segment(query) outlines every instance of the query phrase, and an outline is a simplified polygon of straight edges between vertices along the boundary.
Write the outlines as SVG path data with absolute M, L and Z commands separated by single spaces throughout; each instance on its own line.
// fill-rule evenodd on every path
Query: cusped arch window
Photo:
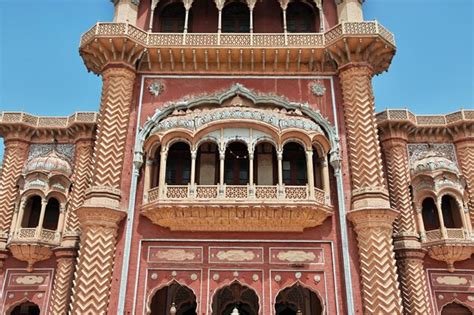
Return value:
M 471 315 L 473 314 L 471 310 L 467 307 L 461 304 L 456 302 L 453 302 L 446 305 L 442 308 L 441 315 Z
M 317 27 L 318 23 L 316 17 L 318 16 L 312 6 L 303 2 L 297 1 L 293 2 L 290 2 L 286 11 L 287 27 L 287 32 L 298 33 L 307 33 L 318 32 Z
M 236 313 L 240 315 L 259 315 L 259 297 L 253 289 L 247 286 L 243 285 L 236 281 L 228 285 L 223 287 L 216 291 L 212 301 L 212 315 L 232 315 Z
M 427 231 L 435 230 L 440 228 L 440 224 L 438 216 L 438 210 L 435 202 L 433 198 L 429 197 L 428 197 L 423 200 L 422 205 L 422 216 L 425 229 Z
M 175 2 L 170 4 L 169 4 L 162 9 L 159 15 L 159 24 L 160 32 L 169 33 L 181 33 L 184 31 L 185 15 L 185 10 L 184 6 L 182 2 Z
M 188 144 L 184 142 L 176 142 L 171 145 L 168 152 L 166 167 L 166 183 L 170 185 L 186 185 L 190 182 L 191 164 L 191 155 L 190 148 Z
M 40 313 L 40 309 L 38 305 L 34 303 L 28 301 L 20 304 L 16 306 L 8 313 L 6 314 L 13 315 L 39 315 Z
M 226 33 L 246 33 L 250 32 L 250 13 L 249 9 L 247 5 L 241 2 L 232 2 L 224 7 L 222 14 L 222 31 Z
M 35 228 L 38 226 L 41 213 L 42 203 L 42 198 L 39 196 L 36 195 L 32 196 L 27 199 L 21 223 L 21 227 L 24 228 Z
M 322 314 L 323 310 L 322 302 L 316 293 L 298 284 L 293 285 L 293 286 L 286 288 L 279 293 L 276 299 L 275 308 L 275 315 L 301 315 L 305 314 L 318 315 Z
M 60 213 L 60 202 L 55 198 L 51 197 L 49 199 L 45 209 L 45 213 L 42 227 L 45 229 L 52 230 L 56 230 L 58 226 L 59 217 Z
M 197 315 L 196 310 L 197 306 L 196 297 L 191 289 L 176 282 L 171 283 L 171 284 L 160 289 L 153 295 L 150 305 L 150 312 L 147 314 L 156 315 L 168 314 L 185 315 Z
M 446 228 L 461 228 L 463 224 L 462 225 L 461 211 L 455 198 L 450 195 L 444 195 L 441 200 L 441 204 L 442 212 L 444 223 Z

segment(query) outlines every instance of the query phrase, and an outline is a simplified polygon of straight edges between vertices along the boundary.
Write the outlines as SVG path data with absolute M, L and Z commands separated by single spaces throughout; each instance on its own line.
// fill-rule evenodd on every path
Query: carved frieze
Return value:
M 311 263 L 324 264 L 324 253 L 322 248 L 303 248 L 299 249 L 277 248 L 270 248 L 270 262 L 278 264 L 296 264 Z
M 167 247 L 150 247 L 148 254 L 148 262 L 153 263 L 198 263 L 202 262 L 203 256 L 201 247 L 175 247 L 171 248 Z
M 229 248 L 215 247 L 209 247 L 209 262 L 216 263 L 263 263 L 263 248 L 239 248 L 233 247 Z

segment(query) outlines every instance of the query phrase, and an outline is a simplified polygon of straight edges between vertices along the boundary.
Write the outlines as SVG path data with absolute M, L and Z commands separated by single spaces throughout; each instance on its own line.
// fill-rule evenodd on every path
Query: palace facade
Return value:
M 464 110 L 444 115 L 416 115 L 408 110 L 391 109 L 375 114 L 371 78 L 387 70 L 396 51 L 394 36 L 378 22 L 363 20 L 362 0 L 214 0 L 115 0 L 115 21 L 96 24 L 81 37 L 79 51 L 87 69 L 103 79 L 99 112 L 77 112 L 68 117 L 40 117 L 20 112 L 3 112 L 0 117 L 0 132 L 6 147 L 0 175 L 0 314 L 122 314 L 239 315 L 402 314 L 472 314 L 474 307 L 473 221 L 474 217 L 474 110 Z

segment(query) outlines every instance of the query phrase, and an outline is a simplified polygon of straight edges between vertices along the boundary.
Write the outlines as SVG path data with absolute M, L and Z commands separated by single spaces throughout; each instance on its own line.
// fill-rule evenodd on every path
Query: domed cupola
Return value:
M 428 151 L 411 164 L 411 169 L 410 169 L 412 177 L 416 177 L 417 175 L 430 173 L 433 174 L 446 172 L 453 173 L 457 175 L 461 174 L 456 163 L 439 154 L 440 153 L 432 151 Z
M 34 172 L 59 173 L 69 177 L 72 173 L 72 169 L 71 165 L 67 160 L 67 158 L 63 156 L 54 149 L 46 154 L 38 156 L 32 159 L 26 164 L 24 172 L 27 174 Z

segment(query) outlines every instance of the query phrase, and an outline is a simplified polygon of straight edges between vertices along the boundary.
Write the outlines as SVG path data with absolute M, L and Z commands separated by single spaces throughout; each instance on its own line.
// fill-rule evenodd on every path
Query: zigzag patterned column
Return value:
M 400 278 L 403 305 L 405 314 L 431 314 L 431 307 L 429 301 L 428 285 L 424 271 L 423 264 L 423 259 L 425 252 L 421 247 L 418 237 L 415 219 L 415 214 L 411 205 L 410 190 L 409 192 L 410 179 L 407 150 L 406 149 L 407 142 L 404 134 L 392 129 L 392 134 L 387 135 L 388 140 L 383 141 L 382 145 L 384 149 L 387 175 L 391 206 L 401 212 L 397 220 L 397 230 L 395 234 L 395 249 L 397 261 L 398 271 Z
M 116 243 L 118 224 L 125 216 L 126 212 L 120 209 L 120 184 L 124 159 L 125 142 L 128 129 L 128 121 L 132 97 L 135 74 L 131 69 L 122 67 L 110 67 L 103 72 L 103 84 L 100 114 L 98 124 L 97 139 L 94 154 L 94 165 L 92 177 L 92 186 L 87 190 L 85 203 L 77 212 L 82 231 L 79 257 L 73 296 L 72 309 L 73 314 L 107 314 Z
M 91 176 L 93 145 L 91 140 L 81 140 L 76 142 L 75 147 L 75 160 L 74 173 L 71 181 L 74 183 L 69 203 L 65 225 L 65 234 L 77 234 L 80 230 L 80 225 L 77 216 L 77 210 L 84 202 L 86 190 L 90 181 Z
M 68 310 L 69 306 L 71 285 L 73 280 L 76 249 L 60 249 L 55 251 L 55 254 L 57 258 L 57 265 L 54 280 L 53 290 L 51 296 L 49 310 L 50 314 L 68 314 Z
M 456 145 L 457 154 L 461 169 L 467 183 L 467 188 L 469 196 L 468 208 L 470 212 L 470 218 L 473 225 L 474 225 L 474 146 L 472 142 L 466 141 L 464 142 L 457 142 Z
M 390 208 L 388 200 L 388 194 L 384 186 L 381 155 L 375 120 L 374 103 L 371 80 L 373 74 L 370 65 L 364 64 L 351 64 L 340 69 L 340 76 L 342 88 L 345 123 L 347 132 L 348 148 L 352 185 L 352 209 L 347 215 L 354 225 L 358 241 L 364 314 L 402 314 L 402 308 L 392 242 L 392 224 L 398 213 Z
M 2 169 L 0 176 L 0 257 L 0 271 L 2 268 L 4 259 L 6 258 L 7 254 L 6 244 L 13 214 L 15 210 L 15 202 L 17 193 L 16 188 L 18 177 L 21 175 L 22 169 L 27 158 L 29 144 L 26 142 L 18 140 L 10 140 L 6 139 L 5 142 L 4 157 Z

